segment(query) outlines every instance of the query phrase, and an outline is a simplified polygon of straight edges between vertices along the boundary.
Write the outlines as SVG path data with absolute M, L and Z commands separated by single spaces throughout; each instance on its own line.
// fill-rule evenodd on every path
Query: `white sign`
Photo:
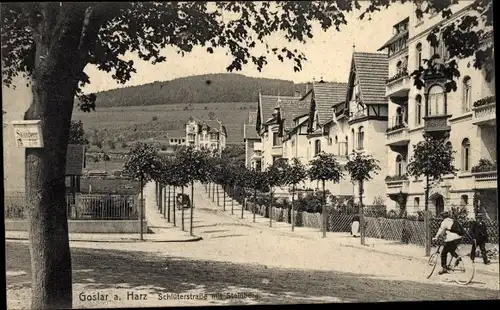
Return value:
M 11 121 L 14 129 L 15 139 L 17 147 L 24 148 L 43 148 L 43 140 L 41 128 L 41 120 L 24 120 L 20 121 Z

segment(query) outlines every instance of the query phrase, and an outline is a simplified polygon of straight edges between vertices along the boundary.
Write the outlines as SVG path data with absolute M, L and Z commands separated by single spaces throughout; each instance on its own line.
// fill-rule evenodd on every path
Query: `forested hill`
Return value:
M 272 79 L 248 77 L 240 74 L 208 74 L 175 79 L 168 81 L 151 83 L 138 86 L 133 86 L 101 92 L 97 94 L 96 107 L 131 106 L 141 106 L 185 103 L 234 102 L 257 102 L 259 88 L 263 94 L 274 95 L 292 96 L 297 91 L 304 95 L 306 87 L 305 84 L 295 84 L 291 81 Z

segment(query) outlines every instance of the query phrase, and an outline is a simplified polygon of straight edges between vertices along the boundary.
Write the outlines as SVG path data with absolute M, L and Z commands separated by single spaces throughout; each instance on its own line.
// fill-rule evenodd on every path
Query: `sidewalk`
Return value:
M 291 224 L 284 222 L 277 222 L 273 220 L 272 227 L 269 227 L 269 219 L 256 213 L 256 222 L 253 222 L 253 214 L 244 209 L 244 218 L 241 220 L 241 205 L 235 201 L 234 204 L 234 215 L 231 215 L 231 198 L 226 198 L 226 212 L 209 198 L 204 186 L 197 184 L 195 187 L 195 203 L 198 201 L 202 202 L 205 206 L 217 211 L 221 215 L 246 225 L 260 229 L 265 229 L 272 230 L 282 235 L 299 238 L 314 240 L 330 240 L 334 243 L 340 246 L 357 248 L 362 250 L 400 256 L 410 259 L 417 259 L 423 261 L 429 260 L 425 255 L 425 251 L 424 247 L 411 244 L 403 244 L 396 241 L 373 238 L 365 238 L 365 245 L 361 245 L 360 238 L 354 238 L 347 232 L 343 233 L 327 232 L 326 238 L 322 238 L 322 233 L 319 229 L 307 227 L 296 227 L 294 232 L 291 231 Z M 499 260 L 492 261 L 490 265 L 484 265 L 480 256 L 475 263 L 476 272 L 488 275 L 499 276 Z M 470 250 L 470 246 L 465 246 L 459 249 L 459 253 L 465 254 Z M 431 254 L 435 249 L 433 247 Z
M 156 207 L 155 194 L 155 187 L 154 183 L 148 183 L 145 187 L 144 191 L 145 207 L 145 216 L 149 232 L 143 234 L 143 240 L 141 240 L 139 231 L 136 233 L 69 233 L 69 239 L 73 242 L 98 242 L 117 243 L 140 242 L 190 242 L 202 240 L 202 238 L 197 236 L 190 236 L 189 231 L 182 231 L 180 225 L 175 226 L 164 219 Z M 28 231 L 5 231 L 5 240 L 28 240 Z M 180 214 L 178 218 L 180 219 Z

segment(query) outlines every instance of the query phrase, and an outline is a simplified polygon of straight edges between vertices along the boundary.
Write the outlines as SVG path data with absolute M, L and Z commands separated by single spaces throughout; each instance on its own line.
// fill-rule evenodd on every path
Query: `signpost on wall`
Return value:
M 12 121 L 15 136 L 16 146 L 20 148 L 43 148 L 43 137 L 41 127 L 41 120 L 21 120 L 19 121 Z

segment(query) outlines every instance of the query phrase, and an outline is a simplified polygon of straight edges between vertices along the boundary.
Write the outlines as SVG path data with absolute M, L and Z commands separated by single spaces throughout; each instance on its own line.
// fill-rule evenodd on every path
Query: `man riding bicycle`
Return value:
M 456 221 L 450 217 L 450 213 L 446 211 L 441 213 L 441 217 L 443 217 L 443 220 L 438 231 L 433 239 L 435 241 L 444 234 L 446 234 L 445 241 L 441 255 L 441 263 L 442 269 L 443 270 L 439 271 L 439 276 L 443 274 L 448 273 L 447 262 L 447 256 L 449 252 L 456 260 L 454 266 L 458 266 L 460 259 L 456 251 L 461 238 L 462 238 L 458 230 L 460 229 L 455 227 L 460 224 L 454 222 Z

